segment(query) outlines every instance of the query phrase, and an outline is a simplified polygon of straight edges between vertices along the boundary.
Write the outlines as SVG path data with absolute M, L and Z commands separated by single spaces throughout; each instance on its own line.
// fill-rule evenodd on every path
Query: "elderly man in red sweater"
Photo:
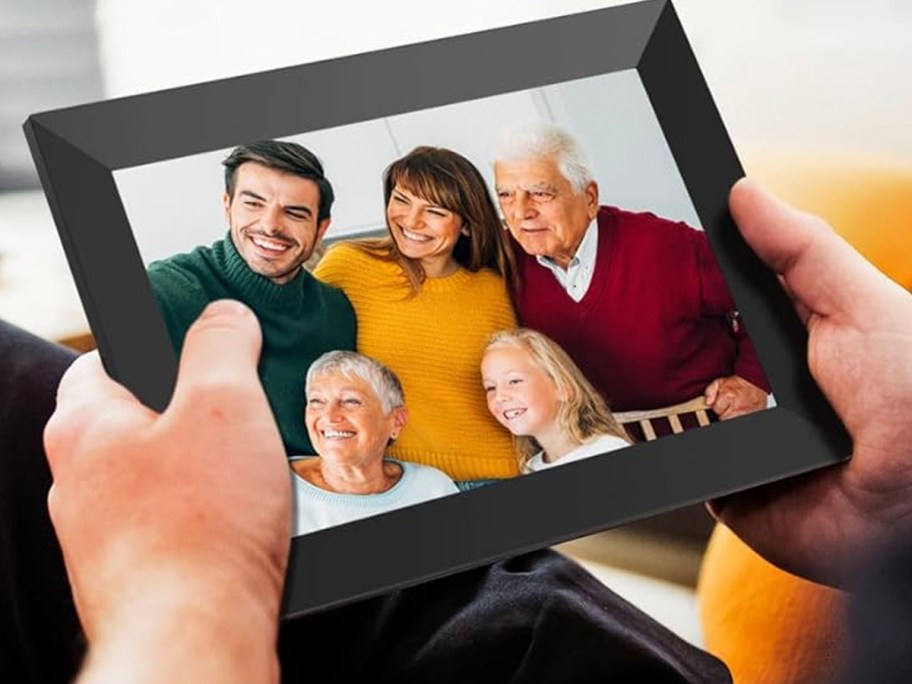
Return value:
M 495 178 L 497 196 L 509 229 L 519 247 L 519 285 L 512 294 L 521 324 L 544 332 L 562 345 L 616 411 L 650 409 L 677 404 L 703 394 L 718 418 L 725 420 L 766 407 L 769 387 L 752 345 L 740 323 L 734 303 L 703 232 L 649 213 L 637 213 L 599 204 L 598 186 L 589 170 L 583 149 L 571 135 L 550 123 L 536 122 L 507 131 L 496 153 Z

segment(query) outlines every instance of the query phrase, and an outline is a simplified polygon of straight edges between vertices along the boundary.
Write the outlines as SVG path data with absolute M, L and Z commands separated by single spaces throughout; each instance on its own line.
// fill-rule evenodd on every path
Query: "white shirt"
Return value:
M 556 460 L 549 463 L 544 460 L 544 451 L 540 451 L 534 455 L 526 462 L 523 470 L 527 473 L 534 472 L 571 462 L 580 460 L 622 448 L 630 445 L 626 440 L 614 435 L 601 435 L 583 444 Z
M 576 303 L 580 302 L 590 287 L 595 267 L 598 243 L 598 229 L 597 220 L 593 220 L 589 225 L 574 256 L 565 270 L 549 257 L 537 256 L 536 259 L 539 264 L 551 271 L 561 286 Z
M 441 471 L 432 467 L 390 459 L 385 459 L 399 464 L 402 469 L 402 474 L 398 482 L 387 491 L 374 494 L 347 494 L 328 491 L 309 483 L 292 470 L 293 504 L 292 537 L 423 502 L 435 498 L 459 492 L 453 481 Z

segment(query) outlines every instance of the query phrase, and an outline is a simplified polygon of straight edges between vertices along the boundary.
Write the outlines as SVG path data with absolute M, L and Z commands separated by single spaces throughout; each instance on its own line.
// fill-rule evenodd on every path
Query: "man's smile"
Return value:
M 256 247 L 264 251 L 278 255 L 290 249 L 292 245 L 285 241 L 265 236 L 261 234 L 250 234 L 250 239 Z

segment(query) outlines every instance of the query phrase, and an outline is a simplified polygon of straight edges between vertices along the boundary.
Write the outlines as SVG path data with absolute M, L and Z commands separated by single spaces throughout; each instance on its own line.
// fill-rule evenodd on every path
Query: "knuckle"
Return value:
M 815 230 L 832 234 L 835 232 L 832 226 L 823 218 L 815 214 L 805 214 L 808 225 L 812 226 Z
M 53 520 L 56 508 L 56 487 L 54 483 L 52 483 L 48 491 L 46 499 L 47 507 Z
M 59 465 L 60 461 L 71 449 L 74 444 L 78 443 L 80 436 L 85 429 L 86 421 L 85 411 L 80 408 L 72 409 L 58 408 L 52 415 L 45 427 L 43 435 L 43 439 L 46 456 L 53 471 Z
M 57 485 L 52 483 L 47 495 L 46 500 L 47 507 L 50 519 L 55 529 L 59 527 L 61 516 L 61 503 L 59 489 Z
M 198 378 L 184 388 L 179 401 L 175 408 L 183 411 L 188 409 L 192 412 L 216 418 L 241 412 L 246 412 L 249 407 L 259 400 L 262 393 L 258 386 L 247 379 L 223 374 L 212 373 Z

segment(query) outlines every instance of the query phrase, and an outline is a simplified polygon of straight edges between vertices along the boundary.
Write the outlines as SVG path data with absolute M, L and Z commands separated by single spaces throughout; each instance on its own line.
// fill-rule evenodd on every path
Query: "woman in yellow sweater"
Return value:
M 488 337 L 495 331 L 517 325 L 505 281 L 514 276 L 513 261 L 498 216 L 481 174 L 466 158 L 443 148 L 419 147 L 387 167 L 383 177 L 388 238 L 334 244 L 314 270 L 317 277 L 344 290 L 357 314 L 357 350 L 391 368 L 401 379 L 410 410 L 409 425 L 388 452 L 391 457 L 443 469 L 463 489 L 519 474 L 510 435 L 488 412 L 478 370 Z

